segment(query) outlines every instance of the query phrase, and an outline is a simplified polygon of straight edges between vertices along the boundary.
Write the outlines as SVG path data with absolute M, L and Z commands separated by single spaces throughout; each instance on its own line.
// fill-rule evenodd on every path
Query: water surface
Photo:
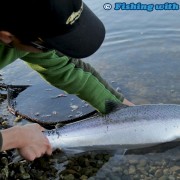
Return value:
M 104 10 L 103 5 L 108 2 L 113 5 L 117 1 L 111 0 L 107 1 L 105 0 L 85 0 L 86 4 L 94 11 L 103 22 L 106 28 L 106 35 L 104 43 L 96 53 L 90 57 L 83 60 L 94 66 L 103 77 L 113 86 L 122 92 L 126 98 L 137 104 L 157 103 L 176 104 L 180 104 L 180 48 L 180 25 L 179 21 L 180 17 L 180 11 L 154 11 L 150 12 L 144 11 L 124 11 Z M 96 177 L 97 179 L 102 176 L 98 174 L 105 174 L 105 172 L 112 175 L 108 178 L 114 177 L 115 178 L 118 171 L 116 167 L 126 166 L 121 162 L 131 162 L 131 167 L 127 166 L 132 170 L 133 166 L 137 167 L 139 162 L 137 159 L 145 159 L 150 169 L 155 168 L 152 172 L 152 176 L 147 176 L 154 180 L 165 175 L 157 176 L 160 168 L 179 166 L 179 153 L 178 155 L 179 148 L 159 154 L 140 155 L 128 156 L 116 156 L 111 159 L 105 167 L 100 170 Z M 45 83 L 37 74 L 37 73 L 31 70 L 20 60 L 19 60 L 1 71 L 5 82 L 9 84 L 33 84 L 34 86 L 38 84 Z M 145 165 L 137 171 L 142 173 L 136 179 L 145 178 Z M 131 179 L 131 176 L 126 172 L 120 172 L 123 178 L 125 173 L 125 177 Z M 167 178 L 175 179 L 175 173 L 171 173 L 167 174 Z M 157 3 L 156 1 L 151 1 L 143 0 L 143 3 Z M 163 160 L 167 158 L 168 166 L 163 165 Z M 136 3 L 140 1 L 131 1 L 127 0 L 126 3 Z M 160 0 L 157 2 L 160 3 L 165 3 L 166 1 Z M 175 2 L 179 4 L 179 0 L 175 1 L 168 1 L 173 3 Z M 176 168 L 175 172 L 179 172 Z

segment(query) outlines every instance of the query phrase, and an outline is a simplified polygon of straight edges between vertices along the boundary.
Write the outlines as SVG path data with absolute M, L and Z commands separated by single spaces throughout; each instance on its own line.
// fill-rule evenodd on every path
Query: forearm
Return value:
M 2 148 L 3 139 L 2 138 L 2 133 L 0 131 L 0 152 Z
M 77 94 L 80 98 L 85 100 L 91 104 L 93 106 L 99 111 L 104 114 L 105 112 L 106 114 L 105 102 L 108 100 L 114 101 L 115 102 L 122 103 L 124 99 L 123 95 L 119 93 L 107 83 L 93 67 L 89 64 L 82 61 L 78 59 L 70 59 L 71 63 L 75 64 L 75 67 L 76 71 L 79 71 L 79 76 L 76 77 L 82 77 L 82 78 L 81 82 L 85 82 L 86 83 L 82 83 L 81 89 L 79 90 Z M 83 80 L 86 76 L 88 77 L 87 79 Z
M 32 57 L 24 58 L 33 69 L 40 73 L 41 76 L 54 86 L 63 90 L 71 94 L 75 94 L 82 99 L 86 101 L 96 108 L 96 109 L 102 113 L 106 113 L 105 110 L 105 100 L 111 100 L 120 103 L 122 103 L 124 99 L 122 95 L 118 93 L 111 87 L 110 87 L 108 83 L 104 81 L 94 68 L 92 68 L 89 64 L 85 63 L 78 59 L 74 59 L 64 56 L 60 57 L 54 52 L 50 58 L 48 53 L 41 56 L 38 61 L 36 53 L 36 60 Z
M 11 127 L 13 128 L 9 128 L 1 131 L 2 139 L 2 146 L 1 151 L 7 150 L 15 148 L 18 148 L 19 144 L 20 134 L 18 127 Z

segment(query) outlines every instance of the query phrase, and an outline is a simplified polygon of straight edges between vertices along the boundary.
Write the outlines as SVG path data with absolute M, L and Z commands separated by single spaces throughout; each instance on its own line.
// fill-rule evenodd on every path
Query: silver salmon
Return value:
M 51 144 L 53 149 L 59 149 L 64 152 L 70 152 L 75 154 L 79 152 L 99 150 L 132 149 L 136 148 L 148 147 L 162 143 L 180 140 L 180 105 L 170 104 L 155 104 L 153 105 L 140 105 L 119 109 L 105 116 L 98 115 L 73 123 L 64 126 L 57 129 L 46 131 L 44 132 Z

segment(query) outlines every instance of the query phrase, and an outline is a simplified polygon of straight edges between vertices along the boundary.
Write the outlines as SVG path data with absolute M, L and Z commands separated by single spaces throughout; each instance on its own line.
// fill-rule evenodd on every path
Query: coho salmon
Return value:
M 53 149 L 59 149 L 64 152 L 70 152 L 75 154 L 79 152 L 99 150 L 132 149 L 137 148 L 148 147 L 162 143 L 180 140 L 180 105 L 170 104 L 153 104 L 151 105 L 138 105 L 124 108 L 120 108 L 112 112 L 105 116 L 98 115 L 73 123 L 68 124 L 56 129 L 48 130 L 44 132 L 51 144 Z

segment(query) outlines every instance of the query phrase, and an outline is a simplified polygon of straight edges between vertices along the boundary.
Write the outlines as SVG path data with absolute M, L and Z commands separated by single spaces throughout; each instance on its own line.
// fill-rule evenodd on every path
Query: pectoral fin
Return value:
M 111 100 L 107 100 L 105 103 L 105 109 L 107 114 L 114 111 L 125 108 L 129 107 L 129 106 L 116 102 Z

